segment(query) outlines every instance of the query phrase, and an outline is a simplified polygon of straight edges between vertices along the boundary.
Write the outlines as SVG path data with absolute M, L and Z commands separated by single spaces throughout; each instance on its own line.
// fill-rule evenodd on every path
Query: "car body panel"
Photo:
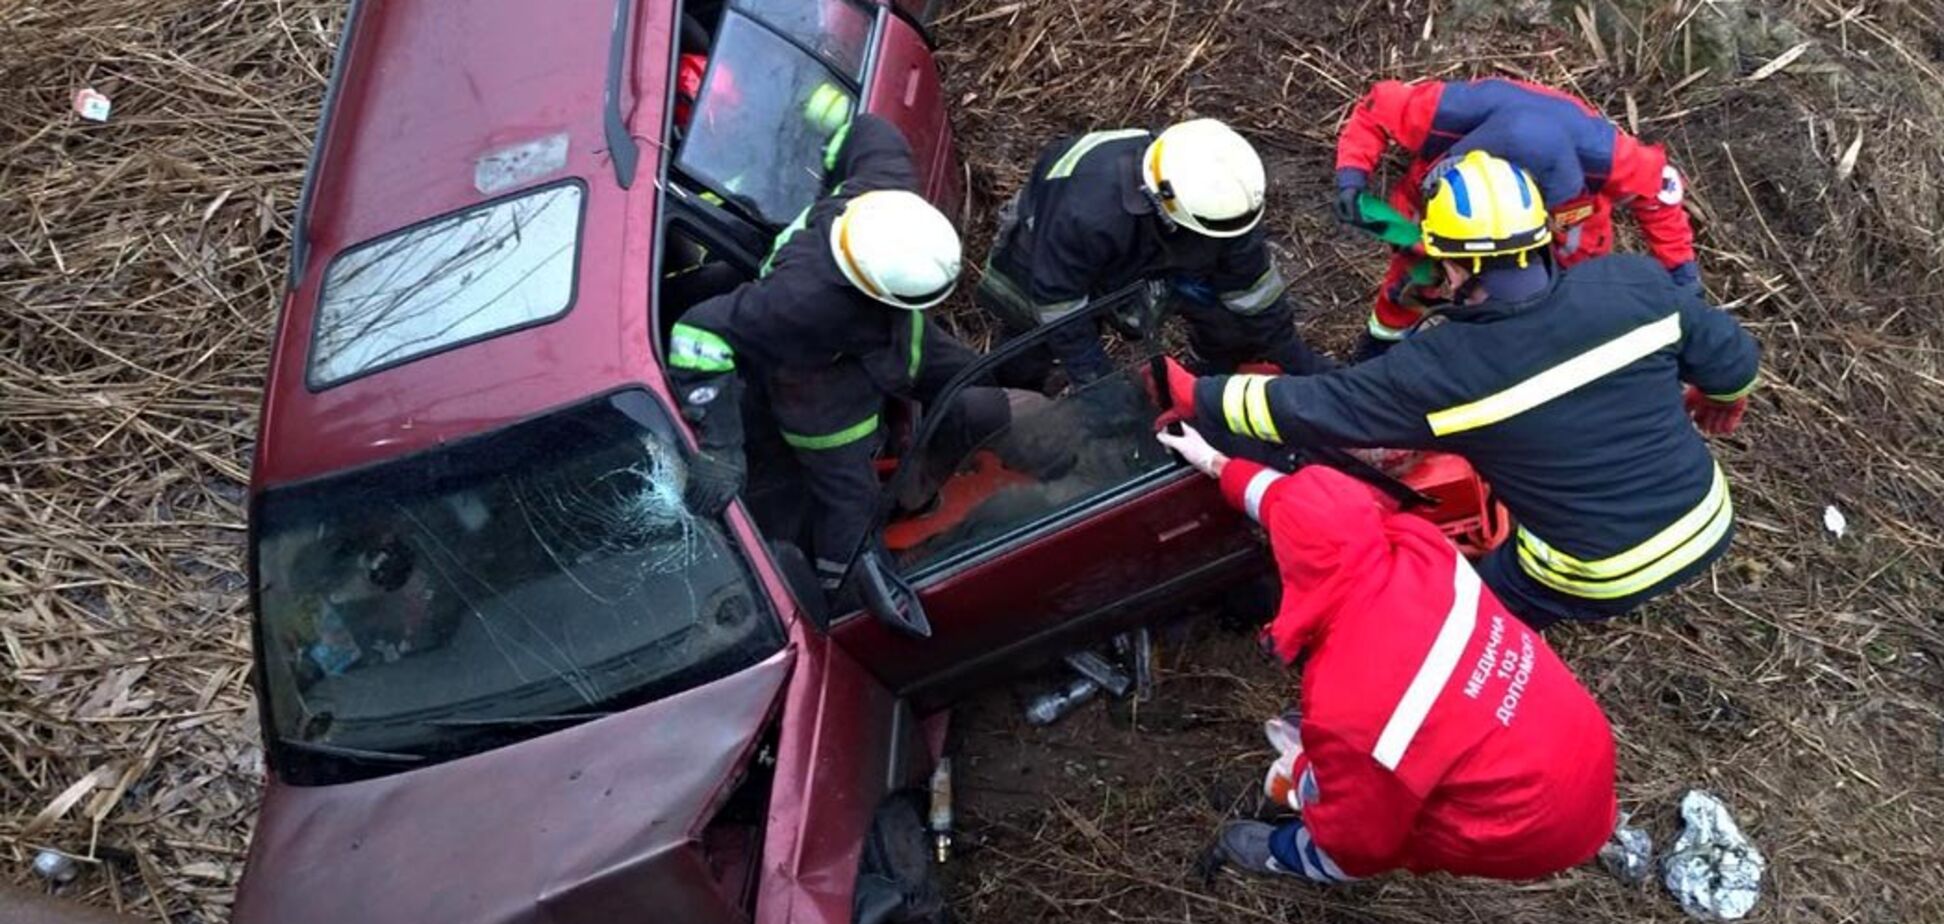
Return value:
M 1067 624 L 1123 605 L 1150 588 L 1165 585 L 1236 552 L 1259 547 L 1248 520 L 1225 503 L 1214 482 L 1178 468 L 1137 484 L 1102 508 L 1073 515 L 1065 524 L 936 576 L 919 578 L 918 587 L 934 632 L 930 639 L 914 639 L 860 615 L 838 621 L 832 635 L 892 689 L 904 693 L 956 674 L 961 688 L 980 678 L 965 676 L 966 665 Z M 1130 609 L 1130 619 L 1144 615 Z
M 786 716 L 818 715 L 818 721 L 784 721 L 779 738 L 767 840 L 764 846 L 756 919 L 767 924 L 841 924 L 850 920 L 853 889 L 864 838 L 879 800 L 901 780 L 889 765 L 896 729 L 896 698 L 842 648 L 819 636 L 806 633 L 798 637 L 799 667 L 782 706 Z
M 917 158 L 926 197 L 955 220 L 963 203 L 962 179 L 936 63 L 923 37 L 906 19 L 890 14 L 881 16 L 875 60 L 869 71 L 870 84 L 865 95 L 865 109 L 890 121 L 903 131 Z
M 647 906 L 666 910 L 670 919 L 706 924 L 744 920 L 741 912 L 715 890 L 698 835 L 767 726 L 796 657 L 788 650 L 721 680 L 625 712 L 443 764 L 358 782 L 324 787 L 290 787 L 271 782 L 253 841 L 249 865 L 276 864 L 274 884 L 247 875 L 237 895 L 235 922 L 411 924 L 437 920 L 497 924 L 568 920 L 621 920 Z
M 615 184 L 602 132 L 605 67 L 613 7 L 608 4 L 537 5 L 516 0 L 396 0 L 360 4 L 345 36 L 349 58 L 341 64 L 333 110 L 319 143 L 303 229 L 308 257 L 285 301 L 268 382 L 253 477 L 258 489 L 409 454 L 634 382 L 662 388 L 650 342 L 647 301 L 654 232 L 654 183 L 640 181 L 627 191 Z M 565 165 L 521 185 L 536 186 L 578 176 L 586 185 L 575 303 L 560 319 L 439 352 L 313 392 L 306 375 L 322 278 L 336 255 L 359 242 L 495 198 L 473 185 L 478 158 L 516 144 L 566 134 Z M 633 124 L 659 134 L 674 4 L 638 3 L 634 33 L 634 70 L 660 74 L 630 101 Z M 659 147 L 642 144 L 641 176 L 659 170 Z

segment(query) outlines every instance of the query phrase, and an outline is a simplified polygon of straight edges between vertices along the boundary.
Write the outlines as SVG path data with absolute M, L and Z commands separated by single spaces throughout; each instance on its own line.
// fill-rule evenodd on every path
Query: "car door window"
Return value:
M 918 577 L 956 561 L 1013 545 L 1016 539 L 1114 497 L 1179 465 L 1153 437 L 1153 421 L 1159 413 L 1143 384 L 1154 347 L 1150 342 L 1145 350 L 1122 360 L 1113 374 L 1055 398 L 1019 391 L 1005 391 L 1010 421 L 980 438 L 968 438 L 959 426 L 945 425 L 914 451 L 923 460 L 914 476 L 924 485 L 915 494 L 937 484 L 936 496 L 920 505 L 917 515 L 894 516 L 885 533 L 905 575 Z
M 708 71 L 680 147 L 677 164 L 681 171 L 771 226 L 781 226 L 813 202 L 820 191 L 825 146 L 856 109 L 856 94 L 852 84 L 829 66 L 771 28 L 735 9 L 725 12 L 711 52 Z
M 873 13 L 853 0 L 740 0 L 738 7 L 769 24 L 807 47 L 853 81 L 861 79 L 874 20 Z

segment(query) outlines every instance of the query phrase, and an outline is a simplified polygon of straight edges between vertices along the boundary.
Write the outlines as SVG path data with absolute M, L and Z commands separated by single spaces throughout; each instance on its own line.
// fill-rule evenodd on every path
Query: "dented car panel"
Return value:
M 644 907 L 666 910 L 656 919 L 702 923 L 744 921 L 742 912 L 713 887 L 698 835 L 755 747 L 797 658 L 787 650 L 741 673 L 623 713 L 460 760 L 390 776 L 330 787 L 294 787 L 271 782 L 253 842 L 250 863 L 276 862 L 276 880 L 246 876 L 236 898 L 235 921 L 285 924 L 422 924 L 431 920 L 486 924 L 633 919 Z
M 896 698 L 841 647 L 818 635 L 800 636 L 798 670 L 783 704 L 785 715 L 830 717 L 822 722 L 783 722 L 762 866 L 765 871 L 757 900 L 756 919 L 764 924 L 837 924 L 850 920 L 852 895 L 864 839 L 874 808 L 887 791 L 899 782 L 887 757 L 894 752 Z

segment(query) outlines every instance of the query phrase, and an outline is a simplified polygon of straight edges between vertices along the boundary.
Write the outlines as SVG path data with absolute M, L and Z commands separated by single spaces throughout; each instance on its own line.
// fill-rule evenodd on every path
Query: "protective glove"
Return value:
M 1183 422 L 1180 426 L 1181 433 L 1177 435 L 1164 429 L 1156 433 L 1157 440 L 1181 457 L 1187 463 L 1209 477 L 1219 478 L 1230 457 L 1216 450 L 1190 425 Z
M 1172 357 L 1163 357 L 1164 372 L 1161 380 L 1156 380 L 1151 371 L 1145 378 L 1145 384 L 1156 405 L 1163 408 L 1163 413 L 1157 423 L 1157 429 L 1171 422 L 1193 420 L 1195 416 L 1195 400 L 1194 391 L 1197 377 Z
M 1355 187 L 1338 187 L 1333 206 L 1333 215 L 1339 223 L 1349 227 L 1357 228 L 1364 227 L 1359 202 L 1362 190 Z
M 742 490 L 746 475 L 746 467 L 740 451 L 732 450 L 696 451 L 689 460 L 684 499 L 693 514 L 709 518 L 719 517 L 729 504 Z
M 1691 384 L 1686 391 L 1684 402 L 1687 411 L 1702 432 L 1711 435 L 1729 435 L 1737 429 L 1746 411 L 1748 400 L 1746 396 L 1725 402 L 1710 398 Z
M 1368 175 L 1362 171 L 1347 168 L 1338 170 L 1336 174 L 1336 196 L 1333 209 L 1336 220 L 1347 226 L 1362 227 L 1363 221 L 1358 199 L 1368 186 Z

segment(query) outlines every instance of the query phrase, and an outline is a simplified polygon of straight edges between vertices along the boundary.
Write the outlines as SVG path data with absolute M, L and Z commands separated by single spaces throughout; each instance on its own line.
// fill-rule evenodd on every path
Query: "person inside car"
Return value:
M 812 501 L 811 552 L 820 583 L 833 593 L 872 528 L 880 486 L 872 462 L 884 439 L 883 412 L 888 396 L 927 402 L 978 356 L 929 320 L 926 312 L 953 292 L 960 270 L 960 239 L 950 220 L 917 193 L 918 176 L 910 146 L 896 127 L 872 114 L 860 114 L 837 132 L 826 150 L 824 194 L 781 233 L 760 277 L 688 309 L 673 327 L 669 364 L 676 397 L 701 446 L 688 471 L 690 504 L 702 515 L 716 515 L 742 490 L 746 476 L 744 407 L 762 408 L 799 466 Z M 1009 417 L 1003 392 L 974 388 L 949 412 L 969 443 L 1003 426 Z
M 1287 665 L 1303 660 L 1298 722 L 1272 721 L 1268 727 L 1283 752 L 1264 784 L 1271 801 L 1301 814 L 1280 824 L 1235 820 L 1223 825 L 1216 850 L 1225 861 L 1246 872 L 1337 883 L 1399 869 L 1507 879 L 1539 878 L 1591 860 L 1615 828 L 1615 744 L 1602 710 L 1537 632 L 1515 619 L 1435 524 L 1394 509 L 1376 488 L 1331 468 L 1313 464 L 1290 475 L 1216 451 L 1189 425 L 1157 437 L 1194 467 L 1219 481 L 1223 495 L 1266 530 L 1283 590 L 1279 608 L 1263 635 L 1264 645 Z

